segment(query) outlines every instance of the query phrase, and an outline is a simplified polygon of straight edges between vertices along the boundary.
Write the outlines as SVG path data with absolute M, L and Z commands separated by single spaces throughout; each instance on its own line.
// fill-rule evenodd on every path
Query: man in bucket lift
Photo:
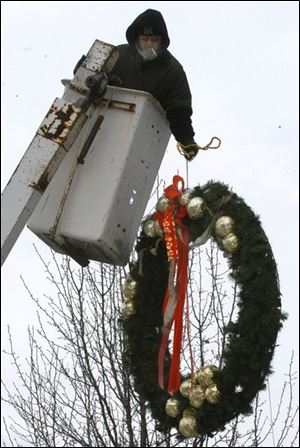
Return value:
M 162 15 L 159 11 L 148 9 L 136 18 L 126 31 L 127 44 L 117 46 L 119 57 L 109 76 L 108 84 L 136 90 L 141 90 L 151 93 L 158 101 L 165 111 L 172 132 L 185 158 L 190 161 L 197 155 L 199 147 L 194 140 L 194 132 L 191 120 L 192 111 L 191 100 L 191 94 L 186 76 L 182 66 L 167 49 L 170 43 L 167 28 Z M 75 68 L 74 73 L 85 57 L 83 56 Z

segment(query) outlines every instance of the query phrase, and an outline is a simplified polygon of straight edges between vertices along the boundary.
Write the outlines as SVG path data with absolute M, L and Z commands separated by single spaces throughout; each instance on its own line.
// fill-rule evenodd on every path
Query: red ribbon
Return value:
M 187 215 L 186 208 L 177 201 L 181 194 L 178 185 L 181 181 L 183 191 L 184 185 L 184 181 L 181 177 L 176 175 L 173 179 L 173 183 L 163 191 L 170 201 L 170 207 L 164 212 L 156 212 L 155 217 L 161 225 L 164 231 L 164 237 L 166 244 L 168 259 L 171 260 L 168 287 L 164 299 L 163 310 L 164 322 L 162 339 L 158 359 L 158 378 L 160 387 L 164 389 L 164 359 L 168 344 L 169 334 L 174 323 L 173 355 L 170 368 L 168 386 L 168 392 L 172 395 L 180 388 L 180 357 L 182 336 L 183 320 L 183 313 L 187 287 L 188 275 L 188 252 L 189 236 L 188 229 L 182 222 L 183 218 Z M 175 277 L 176 281 L 174 286 Z

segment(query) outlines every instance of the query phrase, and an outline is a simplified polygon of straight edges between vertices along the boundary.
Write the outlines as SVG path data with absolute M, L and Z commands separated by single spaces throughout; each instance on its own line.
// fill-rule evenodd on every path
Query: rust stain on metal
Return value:
M 56 234 L 57 228 L 62 215 L 62 214 L 69 191 L 78 166 L 78 160 L 75 160 L 75 161 L 69 175 L 67 184 L 63 193 L 57 213 L 53 226 L 51 229 L 50 234 L 51 232 L 51 237 L 54 238 Z
M 37 182 L 30 182 L 29 186 L 34 189 L 38 191 L 43 193 L 46 189 L 49 183 L 47 170 L 45 170 Z
M 74 83 L 71 82 L 69 86 L 71 89 L 81 94 L 84 94 L 85 95 L 89 93 L 89 89 L 86 88 L 78 84 Z
M 110 71 L 113 66 L 118 58 L 118 53 L 115 47 L 109 44 L 104 43 L 99 41 L 95 41 L 94 45 L 87 55 L 85 60 L 82 65 L 84 67 L 96 72 L 100 72 L 102 70 Z
M 39 134 L 46 138 L 47 138 L 60 144 L 62 144 L 66 138 L 78 117 L 81 111 L 81 109 L 71 104 L 66 104 L 62 107 L 57 106 L 54 102 L 44 120 L 44 124 L 42 124 L 39 130 Z

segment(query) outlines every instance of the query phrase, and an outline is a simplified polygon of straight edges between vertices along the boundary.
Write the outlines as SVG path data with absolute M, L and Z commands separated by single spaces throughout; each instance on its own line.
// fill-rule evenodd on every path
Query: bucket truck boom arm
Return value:
M 93 101 L 99 101 L 99 92 L 95 88 L 95 84 L 104 93 L 107 82 L 107 76 L 113 67 L 118 57 L 117 49 L 111 45 L 96 40 L 70 82 L 65 83 L 65 91 L 61 99 L 55 99 L 31 143 L 5 188 L 1 197 L 1 266 L 7 257 L 56 171 L 78 135 L 87 118 L 85 113 Z

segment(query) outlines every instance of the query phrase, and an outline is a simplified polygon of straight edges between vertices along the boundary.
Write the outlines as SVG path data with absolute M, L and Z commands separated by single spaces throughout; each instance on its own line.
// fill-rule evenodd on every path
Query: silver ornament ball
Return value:
M 200 408 L 204 402 L 205 398 L 205 389 L 201 386 L 197 385 L 199 386 L 196 386 L 192 389 L 191 390 L 189 397 L 190 404 L 195 408 Z
M 211 404 L 216 404 L 219 402 L 221 394 L 216 385 L 217 384 L 212 384 L 206 388 L 205 393 L 205 397 L 207 401 Z
M 185 398 L 189 398 L 191 388 L 192 384 L 192 380 L 190 379 L 188 379 L 183 381 L 180 387 L 180 392 Z
M 203 366 L 196 374 L 196 379 L 199 384 L 204 388 L 212 384 L 213 384 L 214 373 L 219 370 L 216 366 L 210 364 Z
M 161 196 L 158 200 L 156 207 L 157 211 L 158 211 L 162 213 L 166 211 L 169 208 L 170 204 L 170 200 L 165 196 Z
M 150 219 L 145 222 L 143 229 L 145 234 L 149 237 L 154 237 L 156 236 L 155 221 Z
M 165 410 L 167 415 L 174 418 L 178 416 L 180 412 L 180 403 L 177 399 L 173 398 L 169 398 L 166 403 Z
M 128 278 L 122 288 L 124 294 L 126 298 L 131 299 L 133 299 L 134 298 L 136 293 L 137 283 L 136 281 L 130 278 Z
M 239 242 L 238 237 L 233 233 L 231 233 L 225 237 L 222 241 L 222 245 L 225 251 L 231 254 L 235 252 L 239 247 Z
M 154 222 L 154 226 L 155 234 L 160 237 L 163 237 L 164 233 L 162 228 L 158 220 L 155 220 Z
M 187 438 L 196 437 L 198 436 L 197 423 L 195 416 L 191 415 L 185 415 L 180 421 L 179 426 L 179 430 L 183 436 Z
M 190 189 L 187 189 L 183 190 L 179 199 L 180 204 L 185 205 L 187 205 L 190 200 L 191 200 L 191 196 L 193 192 L 194 191 Z
M 193 220 L 196 220 L 202 217 L 203 217 L 205 210 L 205 205 L 204 200 L 200 197 L 194 197 L 187 203 L 186 207 L 188 216 Z
M 134 302 L 126 300 L 123 304 L 121 310 L 124 317 L 128 317 L 135 314 L 136 312 L 136 310 Z
M 223 238 L 231 233 L 233 229 L 234 223 L 233 219 L 231 217 L 227 216 L 223 216 L 219 218 L 218 218 L 215 224 L 215 231 L 216 235 L 220 238 Z

